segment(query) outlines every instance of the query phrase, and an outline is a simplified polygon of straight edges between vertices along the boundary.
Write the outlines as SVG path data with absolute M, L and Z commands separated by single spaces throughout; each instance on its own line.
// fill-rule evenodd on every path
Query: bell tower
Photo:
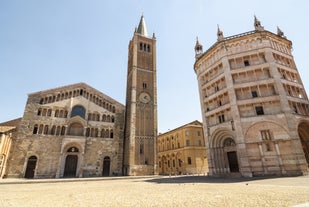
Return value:
M 154 33 L 152 38 L 148 37 L 145 21 L 142 15 L 140 21 L 129 44 L 128 51 L 127 86 L 126 91 L 126 112 L 125 129 L 124 152 L 124 160 L 123 175 L 149 175 L 156 174 L 156 153 L 157 125 L 157 97 L 156 74 L 156 39 Z

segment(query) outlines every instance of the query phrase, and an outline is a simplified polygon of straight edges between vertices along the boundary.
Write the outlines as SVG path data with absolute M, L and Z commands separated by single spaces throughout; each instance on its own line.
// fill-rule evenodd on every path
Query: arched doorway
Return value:
M 103 166 L 103 171 L 102 175 L 105 176 L 109 176 L 110 174 L 110 157 L 106 156 L 108 157 L 104 157 Z
M 239 165 L 237 155 L 237 149 L 235 141 L 234 142 L 235 133 L 229 129 L 225 128 L 218 128 L 217 130 L 213 132 L 210 142 L 209 155 L 210 153 L 209 159 L 208 157 L 209 165 L 209 174 L 212 175 L 227 175 L 231 173 L 239 172 Z
M 230 172 L 239 172 L 239 170 L 237 154 L 235 146 L 235 143 L 233 139 L 232 138 L 228 138 L 224 140 L 223 149 L 224 147 L 224 152 L 226 152 L 228 164 Z
M 67 154 L 65 162 L 64 173 L 63 177 L 76 177 L 76 173 L 78 160 L 78 152 L 79 152 L 78 148 L 74 147 L 72 147 L 67 150 Z
M 35 170 L 37 161 L 37 157 L 36 156 L 32 156 L 28 158 L 26 170 L 25 174 L 25 178 L 34 178 Z
M 301 142 L 302 146 L 305 156 L 308 167 L 309 167 L 309 123 L 307 122 L 303 122 L 299 124 L 298 128 L 298 132 Z

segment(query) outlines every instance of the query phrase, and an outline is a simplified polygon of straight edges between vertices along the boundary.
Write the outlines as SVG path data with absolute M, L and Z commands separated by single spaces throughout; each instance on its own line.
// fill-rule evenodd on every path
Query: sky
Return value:
M 155 33 L 157 44 L 158 132 L 163 133 L 195 120 L 202 121 L 197 79 L 193 67 L 195 59 L 194 47 L 197 35 L 204 51 L 216 42 L 217 25 L 219 25 L 225 37 L 253 30 L 254 14 L 260 21 L 265 30 L 276 33 L 278 25 L 287 38 L 293 42 L 293 56 L 307 93 L 309 92 L 309 0 L 260 0 L 256 1 L 238 0 L 163 0 L 150 1 L 142 0 L 125 0 L 119 1 L 103 0 L 0 0 L 0 80 L 1 88 L 0 111 L 0 123 L 17 118 L 22 117 L 27 99 L 27 94 L 81 82 L 84 82 L 123 104 L 125 103 L 128 45 L 134 34 L 134 30 L 138 25 L 141 15 L 144 15 L 147 28 L 149 34 Z

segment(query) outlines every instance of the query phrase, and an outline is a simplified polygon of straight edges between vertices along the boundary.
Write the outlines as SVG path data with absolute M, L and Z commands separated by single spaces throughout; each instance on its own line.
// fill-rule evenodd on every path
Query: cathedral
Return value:
M 112 98 L 84 83 L 79 83 L 29 94 L 22 118 L 0 124 L 0 133 L 1 137 L 0 148 L 1 155 L 0 166 L 0 176 L 15 178 L 54 178 L 77 177 L 89 177 L 125 175 L 152 175 L 156 173 L 156 147 L 157 125 L 157 98 L 156 75 L 156 36 L 149 37 L 143 15 L 129 44 L 127 76 L 126 104 L 125 106 Z
M 255 16 L 254 21 L 254 30 L 225 38 L 219 26 L 217 33 L 217 41 L 207 50 L 203 53 L 203 47 L 197 39 L 195 47 L 196 60 L 194 66 L 194 70 L 197 76 L 202 114 L 209 170 L 209 176 L 243 176 L 247 177 L 256 176 L 274 175 L 283 176 L 308 174 L 309 154 L 309 101 L 292 55 L 292 42 L 286 38 L 281 30 L 277 27 L 277 35 L 266 30 Z

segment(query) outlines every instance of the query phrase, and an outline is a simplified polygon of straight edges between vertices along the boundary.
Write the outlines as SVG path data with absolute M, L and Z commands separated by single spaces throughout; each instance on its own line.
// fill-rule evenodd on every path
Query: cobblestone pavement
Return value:
M 152 206 L 162 206 L 166 207 L 185 206 L 193 206 L 197 207 L 202 206 L 276 206 L 309 206 L 309 176 L 274 178 L 261 178 L 257 179 L 241 178 L 212 178 L 205 176 L 180 176 L 174 177 L 153 176 L 149 177 L 119 177 L 97 178 L 67 179 L 54 179 L 50 180 L 42 179 L 31 180 L 21 179 L 4 179 L 0 180 L 0 207 L 11 207 L 16 206 L 20 207 L 49 206 L 55 207 L 80 206 L 85 207 L 102 206 L 106 207 L 111 206 L 123 207 Z

